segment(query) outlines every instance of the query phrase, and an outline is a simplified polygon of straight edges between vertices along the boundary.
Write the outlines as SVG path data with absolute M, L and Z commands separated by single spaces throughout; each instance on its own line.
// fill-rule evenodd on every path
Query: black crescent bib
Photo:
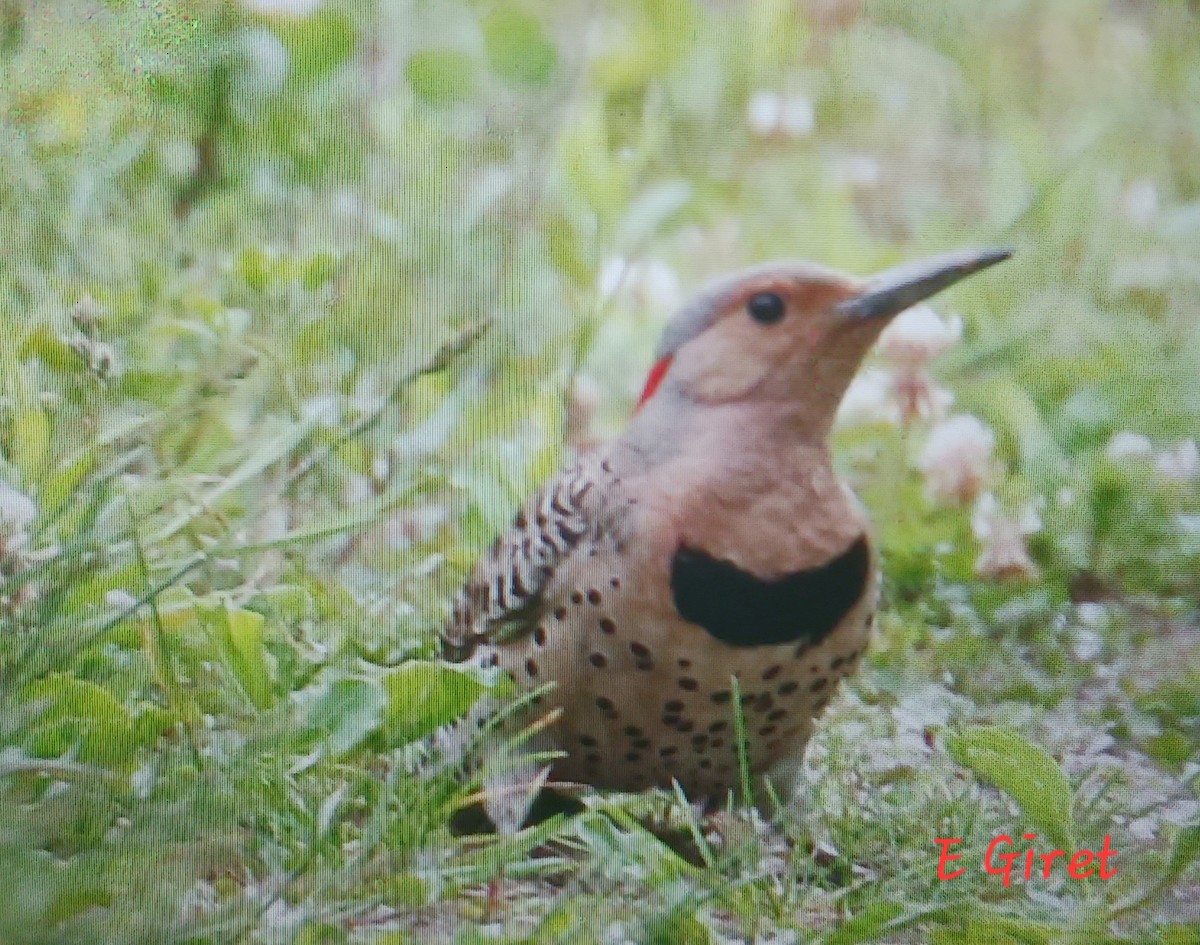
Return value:
M 866 590 L 870 573 L 870 553 L 866 535 L 861 535 L 846 551 L 819 567 L 794 572 L 772 580 L 762 580 L 725 560 L 715 559 L 699 550 L 681 546 L 672 558 L 671 583 L 675 607 L 683 619 L 699 625 L 712 636 L 730 645 L 744 647 L 798 643 L 813 645 L 825 639 L 859 601 Z

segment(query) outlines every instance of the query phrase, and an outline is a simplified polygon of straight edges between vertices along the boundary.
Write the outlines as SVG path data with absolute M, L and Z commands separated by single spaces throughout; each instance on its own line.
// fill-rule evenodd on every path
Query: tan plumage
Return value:
M 826 438 L 836 409 L 857 367 L 892 314 L 1008 254 L 993 252 L 948 257 L 865 281 L 804 264 L 760 267 L 714 284 L 683 309 L 667 328 L 660 351 L 663 379 L 621 436 L 553 479 L 527 503 L 475 570 L 442 634 L 446 657 L 505 668 L 525 688 L 556 684 L 538 708 L 563 710 L 548 735 L 567 756 L 555 764 L 554 777 L 631 791 L 678 781 L 691 797 L 719 800 L 738 782 L 732 676 L 742 691 L 749 763 L 756 775 L 798 762 L 813 722 L 865 651 L 878 595 L 878 566 L 862 508 L 834 474 Z

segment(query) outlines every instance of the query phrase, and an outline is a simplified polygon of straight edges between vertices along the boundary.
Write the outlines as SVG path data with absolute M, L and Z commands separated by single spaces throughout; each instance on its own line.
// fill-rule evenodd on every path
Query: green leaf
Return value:
M 124 766 L 130 764 L 138 746 L 129 712 L 109 691 L 92 682 L 77 679 L 65 673 L 54 673 L 25 687 L 21 695 L 29 702 L 40 704 L 41 711 L 25 740 L 31 754 L 43 758 L 57 757 L 76 749 L 80 761 L 113 766 Z
M 1031 743 L 1014 730 L 993 726 L 974 726 L 948 736 L 946 742 L 949 753 L 958 763 L 970 768 L 980 778 L 1006 793 L 1015 800 L 1027 817 L 1061 846 L 1068 849 L 1072 844 L 1071 788 L 1067 778 L 1053 757 L 1042 748 Z
M 1146 744 L 1146 751 L 1150 756 L 1168 766 L 1180 766 L 1193 758 L 1194 750 L 1190 739 L 1184 734 L 1178 731 L 1168 731 L 1149 738 Z
M 558 270 L 567 276 L 579 287 L 590 286 L 594 281 L 595 273 L 588 259 L 579 230 L 564 213 L 548 212 L 542 222 L 542 228 L 545 236 L 548 255 Z
M 309 710 L 305 723 L 310 735 L 326 738 L 330 754 L 339 755 L 357 746 L 380 725 L 387 699 L 382 687 L 372 680 L 350 678 L 334 681 Z
M 1052 926 L 985 908 L 977 903 L 968 907 L 956 908 L 944 919 L 945 924 L 933 930 L 928 939 L 931 945 L 1046 945 L 1059 939 L 1059 930 Z
M 78 357 L 68 344 L 56 333 L 44 326 L 38 326 L 29 332 L 19 350 L 19 355 L 22 360 L 32 357 L 37 357 L 48 367 L 59 373 L 73 373 L 78 370 L 79 361 Z
M 557 63 L 557 50 L 547 38 L 537 18 L 518 10 L 501 8 L 486 19 L 483 25 L 487 53 L 490 65 L 497 74 L 510 82 L 533 86 L 543 86 L 550 79 Z
M 39 480 L 48 463 L 50 456 L 50 423 L 43 411 L 35 407 L 15 410 L 9 430 L 8 443 L 9 460 L 20 468 L 26 480 L 32 482 Z
M 1175 840 L 1171 858 L 1167 871 L 1168 882 L 1175 882 L 1200 856 L 1200 824 L 1187 827 L 1181 830 Z
M 256 612 L 233 607 L 227 601 L 222 609 L 208 612 L 210 624 L 214 626 L 231 668 L 251 701 L 258 708 L 266 708 L 273 702 L 272 691 L 264 641 L 264 617 Z
M 652 945 L 709 945 L 712 941 L 711 932 L 695 915 L 684 907 L 673 910 L 669 914 L 649 920 L 642 930 L 644 940 Z
M 418 97 L 432 105 L 447 105 L 464 101 L 472 96 L 476 83 L 474 62 L 468 54 L 450 50 L 430 50 L 415 54 L 409 59 L 405 72 L 406 78 L 413 91 Z
M 96 464 L 98 451 L 89 450 L 74 460 L 61 463 L 58 467 L 44 476 L 38 496 L 48 516 L 52 516 L 58 512 L 76 492 L 87 475 L 91 473 Z
M 339 945 L 349 940 L 347 932 L 338 926 L 325 922 L 307 922 L 293 940 L 298 945 Z
M 243 251 L 237 261 L 237 270 L 250 287 L 256 291 L 262 291 L 272 279 L 273 261 L 268 253 L 262 248 L 258 246 L 250 246 Z
M 388 700 L 385 725 L 389 741 L 394 743 L 411 741 L 430 734 L 438 728 L 462 716 L 474 703 L 486 687 L 477 677 L 467 671 L 432 661 L 412 661 L 402 665 L 385 677 L 384 686 Z
M 327 9 L 302 18 L 279 18 L 272 27 L 286 45 L 291 57 L 291 75 L 303 83 L 318 79 L 349 60 L 355 49 L 356 38 L 353 25 L 347 16 Z

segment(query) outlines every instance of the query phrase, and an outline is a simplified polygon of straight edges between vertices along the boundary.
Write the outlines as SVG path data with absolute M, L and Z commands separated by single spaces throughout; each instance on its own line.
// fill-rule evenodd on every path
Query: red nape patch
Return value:
M 667 355 L 658 360 L 651 369 L 649 373 L 635 411 L 640 410 L 655 393 L 661 384 L 673 360 L 673 355 Z

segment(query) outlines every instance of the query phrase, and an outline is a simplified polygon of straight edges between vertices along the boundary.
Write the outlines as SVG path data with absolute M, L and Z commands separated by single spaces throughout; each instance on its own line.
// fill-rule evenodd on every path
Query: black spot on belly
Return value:
M 826 638 L 863 595 L 869 579 L 870 555 L 866 535 L 860 537 L 844 552 L 824 565 L 790 574 L 774 580 L 762 580 L 724 560 L 715 559 L 698 550 L 680 546 L 672 560 L 671 583 L 676 609 L 683 618 L 701 626 L 712 636 L 734 646 L 753 646 L 800 642 L 813 645 Z

